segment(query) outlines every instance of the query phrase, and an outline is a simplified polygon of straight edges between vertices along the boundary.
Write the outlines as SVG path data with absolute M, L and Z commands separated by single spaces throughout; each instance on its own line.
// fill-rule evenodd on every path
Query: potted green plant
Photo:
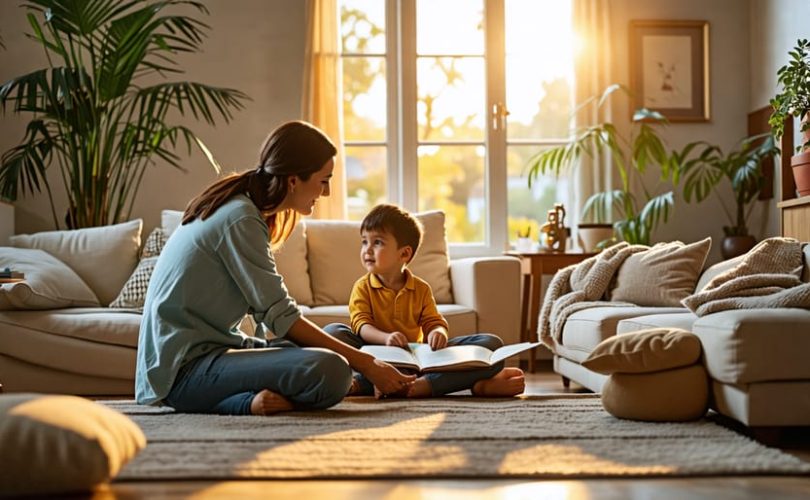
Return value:
M 747 252 L 756 244 L 756 240 L 749 232 L 748 221 L 753 208 L 763 187 L 765 179 L 761 168 L 762 162 L 779 152 L 770 133 L 745 138 L 739 142 L 738 147 L 725 154 L 720 147 L 704 142 L 694 143 L 687 148 L 685 157 L 694 150 L 698 155 L 689 159 L 684 159 L 680 164 L 678 178 L 683 179 L 683 197 L 688 202 L 694 201 L 701 202 L 711 195 L 718 200 L 730 223 L 722 228 L 725 235 L 721 247 L 721 254 L 727 259 Z M 732 191 L 735 204 L 731 211 L 718 192 L 720 186 L 728 186 Z
M 611 167 L 621 180 L 618 189 L 596 193 L 587 200 L 583 208 L 583 216 L 597 222 L 614 219 L 613 226 L 618 237 L 630 243 L 650 244 L 652 231 L 662 222 L 666 222 L 674 202 L 673 192 L 670 184 L 680 157 L 678 151 L 667 152 L 657 129 L 666 123 L 666 119 L 659 113 L 645 109 L 638 109 L 633 116 L 629 136 L 621 135 L 614 124 L 608 121 L 577 129 L 573 137 L 564 144 L 541 152 L 531 158 L 527 164 L 529 186 L 537 176 L 553 173 L 557 175 L 563 170 L 574 167 L 583 153 L 591 156 L 598 150 L 612 155 Z M 624 87 L 615 84 L 608 87 L 598 99 L 592 97 L 581 106 L 601 106 L 618 90 L 627 91 Z M 654 186 L 648 184 L 643 175 L 651 168 L 658 169 L 657 182 Z
M 4 153 L 0 165 L 0 195 L 15 201 L 19 193 L 47 191 L 56 228 L 60 227 L 46 170 L 54 163 L 58 165 L 68 202 L 66 224 L 71 228 L 106 225 L 128 219 L 146 168 L 160 158 L 176 168 L 183 169 L 173 148 L 180 145 L 199 147 L 214 167 L 219 168 L 207 147 L 188 127 L 168 122 L 169 113 L 189 114 L 212 125 L 218 115 L 227 122 L 248 97 L 239 91 L 186 81 L 164 82 L 165 75 L 182 73 L 174 58 L 179 54 L 198 51 L 208 27 L 199 20 L 179 12 L 190 7 L 207 15 L 207 8 L 200 1 L 168 0 L 149 2 L 113 2 L 105 0 L 32 0 L 23 4 L 33 32 L 29 37 L 41 45 L 48 57 L 48 66 L 10 80 L 0 88 L 0 105 L 31 116 L 22 142 Z
M 802 143 L 796 148 L 796 152 L 791 159 L 792 171 L 799 196 L 810 195 L 810 42 L 806 39 L 799 39 L 795 48 L 789 52 L 790 61 L 778 70 L 777 77 L 781 90 L 770 102 L 773 109 L 769 122 L 777 139 L 783 135 L 785 119 L 796 117 L 800 119 L 800 130 L 802 134 Z

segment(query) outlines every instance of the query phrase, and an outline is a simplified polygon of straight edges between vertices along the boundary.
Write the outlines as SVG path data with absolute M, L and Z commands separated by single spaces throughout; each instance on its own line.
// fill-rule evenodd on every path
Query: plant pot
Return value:
M 752 236 L 749 235 L 745 236 L 727 236 L 722 240 L 721 249 L 721 255 L 727 260 L 746 253 L 756 245 L 756 239 Z
M 578 242 L 581 249 L 586 252 L 598 251 L 597 245 L 603 241 L 613 237 L 614 233 L 612 224 L 588 223 L 578 224 L 577 232 L 578 234 Z
M 810 195 L 810 152 L 806 152 L 792 156 L 791 161 L 792 170 L 797 192 L 800 197 Z

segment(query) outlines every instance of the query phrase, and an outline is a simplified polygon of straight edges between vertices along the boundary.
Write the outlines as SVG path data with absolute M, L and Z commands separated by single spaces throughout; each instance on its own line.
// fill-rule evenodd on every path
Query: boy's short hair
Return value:
M 392 235 L 397 242 L 399 248 L 410 246 L 412 250 L 410 262 L 415 256 L 421 244 L 423 233 L 422 224 L 405 210 L 395 205 L 387 204 L 381 204 L 376 206 L 366 215 L 361 224 L 360 231 L 382 231 Z

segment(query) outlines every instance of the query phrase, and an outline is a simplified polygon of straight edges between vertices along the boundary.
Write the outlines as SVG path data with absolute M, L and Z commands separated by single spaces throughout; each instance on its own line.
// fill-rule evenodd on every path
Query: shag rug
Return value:
M 268 417 L 177 414 L 168 409 L 138 406 L 131 401 L 104 401 L 107 405 L 128 415 L 143 429 L 149 445 L 121 471 L 117 480 L 337 478 L 427 478 L 482 477 L 561 478 L 655 476 L 692 476 L 762 474 L 810 474 L 810 465 L 790 455 L 762 445 L 706 419 L 688 423 L 650 423 L 620 420 L 605 412 L 597 395 L 567 395 L 492 400 L 458 397 L 414 401 L 349 398 L 332 409 L 316 412 L 295 412 Z

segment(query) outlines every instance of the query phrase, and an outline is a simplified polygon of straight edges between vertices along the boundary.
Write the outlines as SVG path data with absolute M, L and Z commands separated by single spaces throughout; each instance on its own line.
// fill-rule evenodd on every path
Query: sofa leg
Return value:
M 782 428 L 778 427 L 770 427 L 767 426 L 763 427 L 749 427 L 750 436 L 757 441 L 769 446 L 778 446 L 782 439 Z
M 562 376 L 561 375 L 563 387 L 567 389 L 570 388 L 570 379 L 564 376 Z

